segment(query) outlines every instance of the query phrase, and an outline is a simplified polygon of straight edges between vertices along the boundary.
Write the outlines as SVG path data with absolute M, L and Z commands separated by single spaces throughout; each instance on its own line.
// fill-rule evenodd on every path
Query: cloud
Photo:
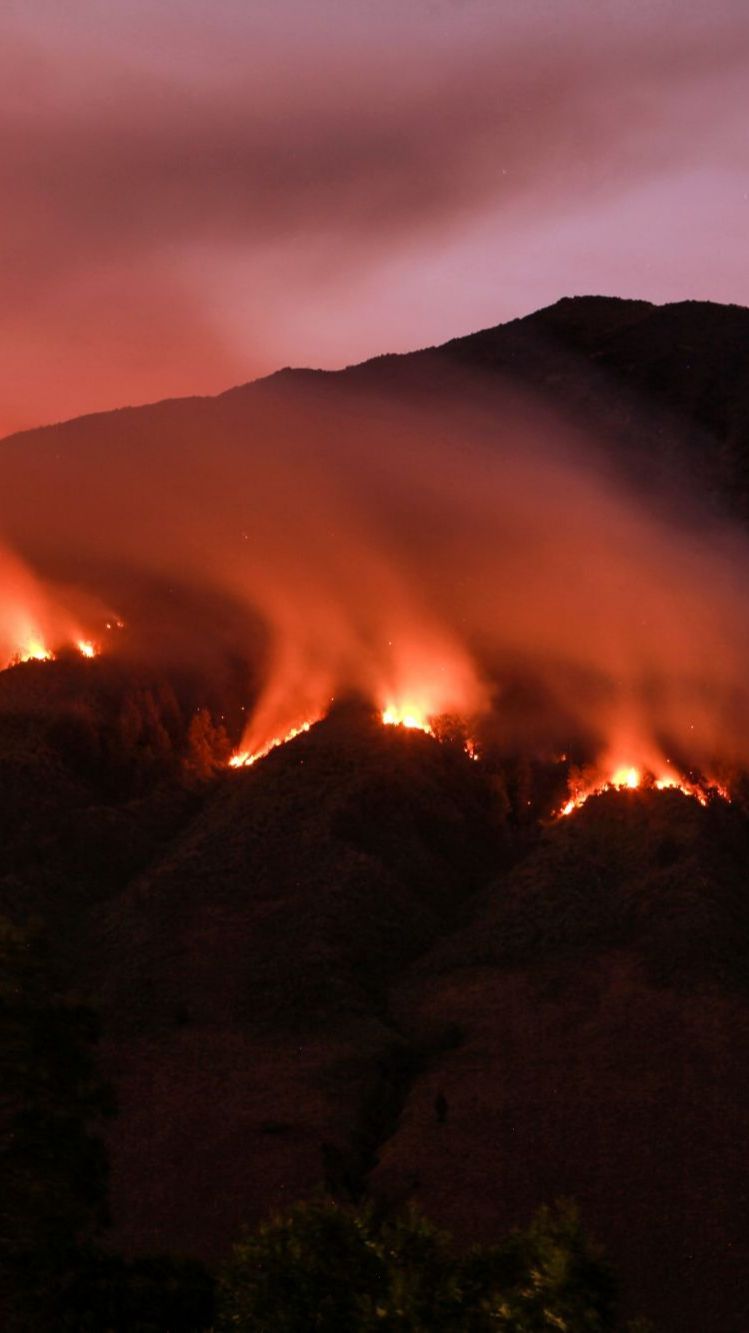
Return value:
M 326 285 L 347 278 L 355 286 L 405 247 L 445 245 L 493 209 L 504 248 L 532 228 L 602 204 L 647 180 L 703 162 L 735 167 L 742 151 L 740 110 L 749 49 L 745 17 L 734 4 L 720 5 L 705 28 L 697 6 L 634 8 L 629 16 L 606 4 L 594 18 L 588 5 L 558 7 L 509 5 L 417 6 L 406 17 L 389 6 L 282 5 L 255 22 L 234 6 L 168 5 L 112 20 L 110 34 L 90 19 L 96 10 L 81 3 L 66 7 L 66 18 L 18 15 L 0 57 L 6 138 L 0 168 L 2 192 L 0 299 L 8 328 L 18 325 L 20 349 L 35 326 L 48 353 L 36 366 L 44 401 L 126 401 L 153 394 L 153 374 L 138 368 L 138 344 L 156 319 L 162 328 L 163 392 L 220 387 L 222 373 L 268 369 L 266 340 L 282 350 L 284 318 L 296 302 L 323 301 Z M 78 356 L 61 355 L 71 367 L 68 398 L 48 378 L 56 352 L 78 342 Z M 238 273 L 235 294 L 211 290 L 212 264 L 223 262 Z M 103 327 L 109 370 L 89 371 L 86 347 Z M 387 348 L 402 315 L 395 292 L 390 327 L 373 329 L 374 347 Z M 341 361 L 345 361 L 346 318 L 329 311 L 323 321 L 341 325 Z M 19 384 L 27 384 L 32 347 L 23 354 Z M 295 278 L 291 291 L 283 280 L 283 256 Z M 7 412 L 29 410 L 11 395 Z M 107 332 L 123 312 L 118 336 Z

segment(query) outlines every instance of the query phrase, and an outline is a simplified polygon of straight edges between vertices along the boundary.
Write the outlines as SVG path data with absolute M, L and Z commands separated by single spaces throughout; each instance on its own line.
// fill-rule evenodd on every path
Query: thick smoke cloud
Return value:
M 709 770 L 718 762 L 749 762 L 749 611 L 743 590 L 749 550 L 745 536 L 701 514 L 698 506 L 669 518 L 665 498 L 647 502 L 630 491 L 594 446 L 531 405 L 465 383 L 454 399 L 418 407 L 402 398 L 372 399 L 361 385 L 351 395 L 329 380 L 282 377 L 214 404 L 189 403 L 89 420 L 5 443 L 1 461 L 0 523 L 24 558 L 60 582 L 76 576 L 81 590 L 109 607 L 128 586 L 149 579 L 179 608 L 180 590 L 196 589 L 207 603 L 241 609 L 229 631 L 186 612 L 172 647 L 176 656 L 228 653 L 241 642 L 250 659 L 257 649 L 251 626 L 264 625 L 266 651 L 255 659 L 263 680 L 244 742 L 250 751 L 327 710 L 331 699 L 355 690 L 377 703 L 428 715 L 450 711 L 487 718 L 505 742 L 547 753 L 583 738 L 608 762 L 655 765 L 671 755 Z M 521 708 L 514 688 L 520 680 L 532 699 Z
M 696 204 L 705 194 L 701 174 L 709 168 L 717 197 L 741 206 L 735 171 L 744 164 L 743 104 L 749 41 L 743 5 L 724 0 L 706 14 L 702 5 L 473 4 L 459 5 L 280 4 L 263 11 L 230 3 L 108 7 L 107 13 L 83 0 L 63 6 L 11 4 L 0 54 L 4 139 L 0 161 L 3 331 L 0 346 L 6 371 L 0 430 L 90 408 L 181 392 L 214 390 L 292 360 L 345 362 L 369 352 L 431 341 L 541 305 L 544 293 L 532 289 L 508 302 L 506 288 L 530 231 L 541 253 L 559 247 L 558 273 L 548 299 L 606 278 L 571 267 L 564 253 L 564 219 L 606 217 L 596 243 L 610 255 L 609 288 L 639 284 L 638 296 L 742 299 L 743 243 L 724 291 L 714 244 L 708 270 L 683 220 L 639 199 L 636 230 L 658 238 L 654 259 L 678 257 L 690 280 L 662 291 L 652 272 L 621 273 L 621 254 L 635 217 L 610 215 L 632 193 L 690 178 Z M 385 305 L 377 305 L 368 282 L 408 255 L 409 278 L 392 277 Z M 428 283 L 455 267 L 438 322 L 426 304 Z M 491 229 L 493 259 L 488 273 L 474 237 L 480 222 Z M 491 309 L 461 294 L 480 282 L 491 289 Z

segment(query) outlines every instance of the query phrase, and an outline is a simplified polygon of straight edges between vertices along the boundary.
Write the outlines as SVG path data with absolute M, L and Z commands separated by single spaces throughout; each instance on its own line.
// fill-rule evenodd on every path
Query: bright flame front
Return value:
M 583 806 L 589 798 L 613 791 L 635 791 L 641 789 L 676 790 L 697 800 L 701 805 L 706 806 L 711 795 L 718 795 L 730 802 L 730 797 L 726 788 L 716 781 L 694 781 L 673 771 L 661 771 L 657 774 L 650 771 L 632 766 L 622 765 L 614 768 L 608 776 L 598 768 L 571 780 L 568 799 L 557 813 L 561 816 L 568 816 Z
M 419 730 L 433 736 L 434 732 L 428 718 L 415 706 L 408 704 L 401 706 L 390 704 L 381 712 L 381 719 L 384 725 L 399 726 L 409 729 Z
M 30 661 L 43 661 L 52 660 L 54 654 L 48 649 L 47 649 L 41 640 L 36 638 L 31 638 L 20 648 L 12 660 L 22 663 Z
M 261 759 L 265 757 L 274 749 L 294 739 L 298 736 L 309 731 L 311 727 L 320 718 L 315 718 L 289 730 L 285 735 L 274 738 L 259 750 L 253 753 L 246 751 L 239 751 L 230 758 L 229 765 L 234 768 L 241 768 L 251 766 Z

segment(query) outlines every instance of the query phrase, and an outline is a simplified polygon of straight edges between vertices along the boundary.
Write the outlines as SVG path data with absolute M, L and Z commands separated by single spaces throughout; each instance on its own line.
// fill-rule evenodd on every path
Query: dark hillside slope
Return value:
M 344 1198 L 359 1196 L 378 1138 L 390 1129 L 410 1068 L 449 1036 L 449 1024 L 416 1045 L 405 1041 L 389 1010 L 389 987 L 405 966 L 462 918 L 468 899 L 507 858 L 502 816 L 482 775 L 463 753 L 424 736 L 387 728 L 358 711 L 333 717 L 272 754 L 256 768 L 227 776 L 189 831 L 157 865 L 101 913 L 96 934 L 99 998 L 112 1071 L 120 1091 L 122 1113 L 112 1132 L 115 1212 L 118 1234 L 129 1243 L 167 1244 L 210 1255 L 220 1253 L 243 1219 L 254 1220 L 322 1183 Z
M 193 826 L 152 870 L 99 914 L 95 942 L 108 1067 L 117 1082 L 122 1111 L 111 1132 L 116 1235 L 127 1245 L 171 1246 L 208 1255 L 220 1252 L 235 1227 L 322 1186 L 343 1200 L 368 1193 L 390 1205 L 413 1201 L 467 1240 L 490 1236 L 527 1219 L 544 1199 L 572 1194 L 612 1253 L 631 1306 L 657 1317 L 662 1330 L 739 1331 L 745 1301 L 747 1176 L 743 1147 L 749 1127 L 745 1088 L 749 1072 L 747 821 L 740 811 L 718 802 L 706 809 L 675 792 L 603 797 L 532 839 L 510 835 L 481 766 L 421 735 L 386 731 L 364 716 L 342 714 L 221 784 Z
M 693 800 L 676 795 L 614 795 L 593 800 L 576 816 L 550 828 L 528 857 L 476 899 L 471 922 L 418 961 L 392 995 L 392 1011 L 411 1040 L 440 1023 L 457 1023 L 462 1040 L 413 1081 L 396 1133 L 383 1147 L 370 1186 L 390 1199 L 413 1198 L 468 1239 L 491 1234 L 526 1216 L 545 1198 L 572 1194 L 616 1258 L 625 1291 L 665 1329 L 740 1331 L 749 1299 L 746 1228 L 749 1187 L 744 1150 L 749 1124 L 746 1090 L 749 1061 L 747 867 L 745 819 L 729 808 L 701 809 Z M 448 1105 L 442 1122 L 434 1110 L 439 1093 Z
M 197 787 L 184 780 L 184 763 L 190 759 L 189 712 L 180 704 L 168 680 L 138 671 L 134 666 L 100 659 L 90 662 L 75 655 L 52 662 L 27 662 L 0 672 L 0 913 L 24 925 L 38 918 L 54 939 L 57 951 L 79 965 L 89 913 L 97 902 L 121 890 L 194 813 L 201 799 Z

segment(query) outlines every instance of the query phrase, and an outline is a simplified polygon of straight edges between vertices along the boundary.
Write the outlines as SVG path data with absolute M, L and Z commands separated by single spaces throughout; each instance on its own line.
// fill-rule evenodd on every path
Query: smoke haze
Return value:
M 749 614 L 742 588 L 749 551 L 744 535 L 692 508 L 670 518 L 664 498 L 639 498 L 596 447 L 546 412 L 505 392 L 489 399 L 484 385 L 469 386 L 429 407 L 349 392 L 327 379 L 283 376 L 212 403 L 188 402 L 87 420 L 5 443 L 0 464 L 2 529 L 15 552 L 49 580 L 78 583 L 79 595 L 121 609 L 128 585 L 152 590 L 125 608 L 142 654 L 211 661 L 241 649 L 260 685 L 242 746 L 252 751 L 327 710 L 332 699 L 355 691 L 383 708 L 487 718 L 506 744 L 549 753 L 580 737 L 613 762 L 653 765 L 672 750 L 694 766 L 749 760 Z M 41 584 L 27 581 L 29 605 L 40 605 Z M 26 586 L 15 564 L 11 587 Z M 55 589 L 47 588 L 45 606 L 55 604 Z

